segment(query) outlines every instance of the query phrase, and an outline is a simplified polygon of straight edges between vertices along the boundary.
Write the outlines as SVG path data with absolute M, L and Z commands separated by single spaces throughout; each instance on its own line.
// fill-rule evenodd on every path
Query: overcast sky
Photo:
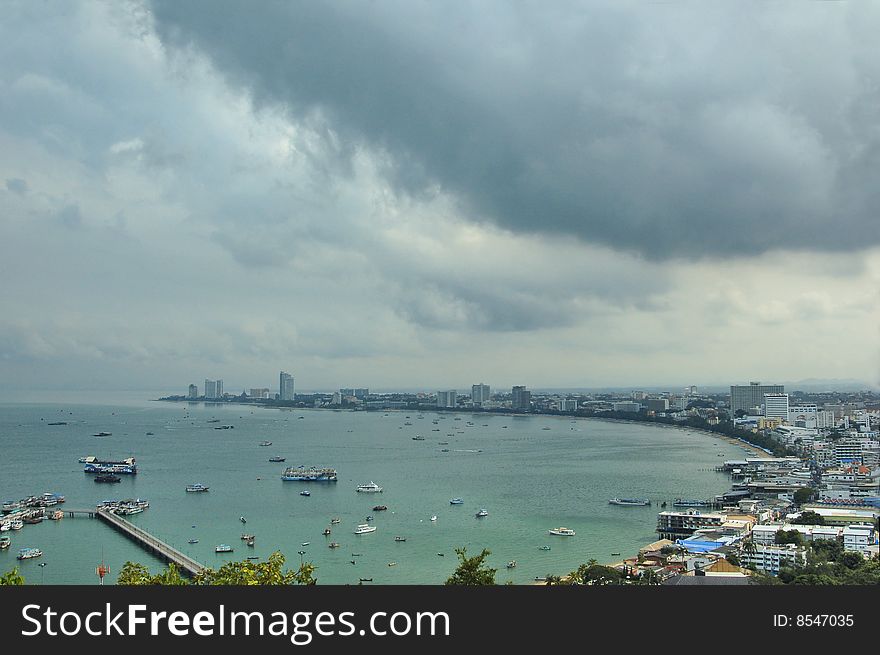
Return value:
M 0 46 L 0 389 L 137 388 L 185 392 L 187 383 L 222 377 L 227 391 L 276 385 L 280 368 L 294 373 L 299 390 L 345 387 L 458 389 L 482 381 L 497 387 L 607 387 L 846 379 L 880 383 L 880 52 L 880 4 L 860 3 L 393 2 L 177 2 L 25 2 L 3 2 Z

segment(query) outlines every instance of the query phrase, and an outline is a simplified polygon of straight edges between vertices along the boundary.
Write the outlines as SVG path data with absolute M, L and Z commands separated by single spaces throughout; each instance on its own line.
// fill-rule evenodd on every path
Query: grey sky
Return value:
M 878 339 L 880 79 L 880 10 L 869 4 L 726 4 L 340 2 L 6 3 L 0 31 L 0 387 L 169 387 L 223 376 L 229 390 L 274 384 L 278 369 L 294 371 L 300 388 L 458 386 L 482 380 L 496 385 L 599 386 L 810 378 L 880 379 Z

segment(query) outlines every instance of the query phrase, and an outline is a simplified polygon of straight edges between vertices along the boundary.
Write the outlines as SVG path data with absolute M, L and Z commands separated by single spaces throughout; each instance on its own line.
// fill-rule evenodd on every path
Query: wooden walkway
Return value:
M 125 519 L 106 510 L 100 509 L 91 511 L 95 516 L 126 536 L 146 550 L 167 563 L 174 563 L 184 576 L 193 577 L 204 569 L 203 565 Z

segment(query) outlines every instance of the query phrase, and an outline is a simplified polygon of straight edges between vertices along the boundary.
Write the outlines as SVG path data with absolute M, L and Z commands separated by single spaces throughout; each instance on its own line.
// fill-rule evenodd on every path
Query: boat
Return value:
M 677 498 L 673 503 L 673 507 L 703 507 L 708 506 L 711 504 L 709 501 L 699 500 L 692 500 Z
M 517 563 L 516 564 L 516 560 L 512 560 L 507 563 L 507 567 L 508 569 L 512 569 L 516 567 Z
M 37 548 L 24 548 L 19 551 L 17 558 L 19 560 L 23 560 L 35 558 L 42 556 L 43 552 Z
M 243 533 L 240 538 L 244 541 L 251 540 L 255 539 L 255 535 L 251 534 Z
M 479 518 L 483 517 L 488 516 L 489 512 L 485 509 L 480 509 L 475 515 L 475 517 Z
M 193 539 L 188 540 L 188 544 L 197 544 L 199 543 L 199 539 L 197 539 L 193 538 Z
M 378 529 L 374 526 L 371 526 L 367 524 L 362 524 L 357 526 L 356 530 L 354 532 L 355 535 L 371 533 L 376 531 Z
M 104 473 L 133 475 L 137 473 L 137 466 L 135 458 L 133 457 L 118 461 L 106 460 L 99 460 L 93 456 L 89 456 L 85 458 L 84 473 Z
M 436 522 L 437 520 L 437 516 L 435 515 L 433 515 L 430 519 L 431 522 Z
M 7 536 L 2 536 L 4 537 L 0 537 L 0 550 L 4 550 L 9 548 L 11 544 L 11 539 Z
M 85 457 L 80 457 L 78 460 L 79 463 L 85 463 L 87 462 L 89 458 L 88 456 L 83 456 Z
M 257 560 L 261 558 L 258 556 L 249 556 L 248 555 L 247 560 Z
M 18 519 L 14 519 L 8 523 L 9 529 L 17 531 L 23 529 L 24 524 L 22 520 Z
M 246 541 L 246 546 L 250 547 L 254 547 L 254 543 L 255 543 L 253 538 L 250 539 Z
M 389 562 L 388 565 L 390 567 L 396 566 L 397 564 L 398 563 L 391 561 L 393 562 Z
M 333 517 L 331 520 L 331 525 L 335 525 L 340 523 L 341 521 L 341 519 L 337 517 Z
M 304 547 L 310 545 L 310 542 L 302 542 L 301 545 L 301 547 Z
M 62 520 L 64 517 L 64 512 L 61 510 L 57 510 L 53 512 L 49 518 L 52 520 Z
M 549 530 L 549 534 L 560 536 L 575 536 L 575 531 L 571 529 L 563 527 L 552 529 Z
M 146 436 L 155 436 L 155 433 L 151 432 L 145 432 Z
M 225 544 L 220 544 L 215 547 L 215 553 L 220 553 L 233 552 L 233 547 L 229 545 Z
M 69 423 L 61 421 L 63 422 L 50 422 L 46 424 L 49 426 L 62 426 L 69 425 L 67 424 Z
M 415 435 L 417 436 L 412 437 L 412 440 L 420 441 L 424 441 L 425 439 L 426 438 L 420 435 Z
M 325 536 L 327 536 L 331 534 L 331 529 L 329 528 L 325 528 L 322 533 Z
M 621 553 L 619 552 L 613 552 L 612 551 L 611 556 L 620 556 Z
M 209 491 L 209 487 L 206 486 L 200 483 L 193 483 L 195 484 L 190 484 L 185 487 L 186 492 L 194 492 L 192 493 L 201 492 L 205 492 Z
M 258 445 L 264 447 L 271 446 L 273 442 L 269 441 L 263 441 L 258 444 Z
M 539 550 L 546 551 L 552 550 L 550 549 L 552 548 L 548 545 L 544 545 L 539 547 Z
M 112 432 L 102 432 L 104 431 L 96 433 L 92 436 L 98 437 L 101 437 L 112 436 Z
M 331 468 L 301 467 L 288 467 L 283 473 L 281 479 L 284 481 L 306 481 L 333 482 L 337 482 L 337 473 L 336 469 Z
M 463 504 L 464 501 L 460 498 L 454 498 L 449 501 L 451 505 L 459 505 Z
M 307 490 L 304 490 L 300 492 L 301 497 L 302 496 L 307 496 L 307 497 L 311 495 L 311 492 Z
M 373 511 L 385 511 L 388 509 L 387 506 L 383 505 L 377 505 L 373 507 Z
M 374 517 L 371 515 L 369 515 L 365 517 L 365 520 L 369 522 L 374 520 Z
M 340 547 L 340 544 L 336 542 L 331 542 L 328 546 L 329 548 L 334 549 Z
M 285 457 L 277 456 L 272 456 L 274 457 L 270 457 L 268 461 L 273 463 L 280 462 L 285 462 L 286 458 Z
M 372 582 L 373 580 L 373 578 L 359 578 L 359 582 Z
M 362 484 L 357 486 L 356 491 L 362 493 L 380 493 L 384 490 L 382 487 L 371 481 L 370 483 L 366 484 Z
M 406 537 L 400 536 L 395 536 L 394 541 L 397 542 L 406 542 Z
M 618 498 L 617 498 L 613 498 L 609 500 L 609 504 L 624 506 L 651 506 L 651 501 L 647 499 Z
M 94 477 L 94 482 L 99 483 L 120 483 L 122 479 L 118 475 L 108 473 L 104 474 L 99 474 Z
M 239 519 L 243 524 L 247 522 L 244 516 L 240 516 L 240 519 Z

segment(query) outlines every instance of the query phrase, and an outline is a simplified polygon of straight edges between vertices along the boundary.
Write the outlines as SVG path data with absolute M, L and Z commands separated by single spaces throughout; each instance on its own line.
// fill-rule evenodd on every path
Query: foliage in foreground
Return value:
M 492 553 L 484 548 L 481 553 L 472 557 L 467 557 L 467 549 L 463 547 L 454 549 L 459 558 L 459 564 L 451 577 L 446 580 L 445 585 L 473 586 L 490 585 L 495 585 L 495 576 L 497 569 L 488 567 L 485 563 L 486 558 Z
M 18 568 L 16 567 L 7 572 L 0 575 L 0 586 L 19 586 L 25 584 L 25 579 L 19 572 Z
M 259 586 L 282 585 L 316 585 L 314 573 L 316 567 L 310 563 L 303 563 L 297 570 L 284 570 L 285 556 L 277 551 L 271 554 L 265 562 L 245 561 L 226 563 L 218 569 L 204 568 L 192 581 L 185 578 L 174 564 L 169 564 L 165 570 L 153 576 L 146 566 L 140 563 L 126 562 L 119 574 L 116 584 L 123 585 L 161 585 L 165 586 L 186 585 L 232 585 L 236 586 L 255 585 Z

